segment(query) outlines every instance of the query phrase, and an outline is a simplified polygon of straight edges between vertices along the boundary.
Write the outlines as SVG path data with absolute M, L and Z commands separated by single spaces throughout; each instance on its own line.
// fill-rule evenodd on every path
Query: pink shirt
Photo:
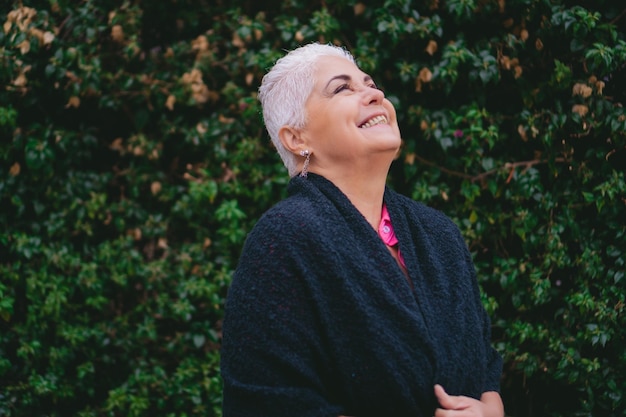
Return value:
M 380 225 L 379 223 L 378 229 L 378 233 L 381 238 L 385 244 L 391 247 L 398 245 L 398 240 L 393 229 L 389 213 L 385 204 L 383 204 Z M 398 247 L 398 257 L 401 264 L 406 269 L 405 261 Z

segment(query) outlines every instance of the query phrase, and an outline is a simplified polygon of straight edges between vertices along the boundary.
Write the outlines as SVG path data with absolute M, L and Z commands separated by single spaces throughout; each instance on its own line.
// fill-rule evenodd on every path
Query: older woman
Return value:
M 499 390 L 502 360 L 490 344 L 490 322 L 482 305 L 471 256 L 455 224 L 441 213 L 386 188 L 387 172 L 402 143 L 394 107 L 370 77 L 358 68 L 351 54 L 342 48 L 314 43 L 295 49 L 279 60 L 264 78 L 259 92 L 265 123 L 273 142 L 292 177 L 288 187 L 289 196 L 265 213 L 247 238 L 228 296 L 223 329 L 222 363 L 224 416 L 428 416 L 504 416 Z

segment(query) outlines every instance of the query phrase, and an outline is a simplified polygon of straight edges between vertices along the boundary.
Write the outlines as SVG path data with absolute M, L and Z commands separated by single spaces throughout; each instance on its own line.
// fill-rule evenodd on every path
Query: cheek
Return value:
M 394 120 L 396 119 L 396 113 L 395 108 L 391 102 L 387 99 L 384 99 L 383 106 Z
M 324 122 L 327 116 L 322 108 L 318 106 L 307 106 L 306 119 L 305 128 L 304 130 L 313 135 L 317 134 L 317 132 L 324 131 L 324 126 L 328 124 Z

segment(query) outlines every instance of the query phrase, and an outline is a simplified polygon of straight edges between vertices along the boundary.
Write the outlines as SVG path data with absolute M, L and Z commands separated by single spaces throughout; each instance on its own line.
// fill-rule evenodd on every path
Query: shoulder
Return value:
M 337 208 L 338 201 L 348 201 L 335 186 L 323 177 L 311 174 L 309 180 L 298 177 L 292 178 L 288 187 L 288 197 L 282 200 L 265 212 L 256 224 L 255 229 L 276 232 L 283 234 L 295 232 L 299 233 L 308 232 L 312 235 L 319 235 L 333 229 L 341 216 Z
M 304 240 L 319 236 L 321 230 L 326 229 L 319 224 L 324 223 L 324 217 L 319 210 L 309 199 L 298 195 L 290 196 L 274 205 L 262 215 L 248 234 L 241 254 L 244 259 L 254 254 L 260 257 L 266 257 L 270 254 L 286 256 L 290 252 L 296 252 L 302 244 L 308 244 Z
M 247 297 L 251 292 L 258 293 L 263 288 L 276 284 L 276 278 L 286 278 L 285 269 L 289 269 L 296 256 L 293 242 L 297 242 L 297 229 L 296 222 L 290 212 L 291 201 L 287 199 L 270 208 L 263 214 L 250 231 L 247 236 L 238 259 L 237 265 L 229 291 L 231 300 Z M 280 270 L 284 272 L 280 274 L 275 273 Z
M 290 196 L 285 199 L 280 201 L 265 212 L 259 219 L 253 229 L 253 231 L 260 230 L 266 233 L 285 233 L 290 232 L 294 229 L 298 229 L 305 226 L 313 218 L 319 217 L 318 211 L 313 203 L 309 200 L 300 196 Z
M 242 300 L 252 303 L 259 296 L 275 299 L 280 294 L 291 291 L 304 291 L 303 286 L 310 271 L 311 265 L 316 265 L 314 257 L 326 254 L 326 233 L 316 233 L 316 227 L 312 224 L 320 216 L 311 202 L 298 196 L 290 196 L 274 205 L 261 216 L 248 235 L 242 248 L 229 290 L 231 305 Z

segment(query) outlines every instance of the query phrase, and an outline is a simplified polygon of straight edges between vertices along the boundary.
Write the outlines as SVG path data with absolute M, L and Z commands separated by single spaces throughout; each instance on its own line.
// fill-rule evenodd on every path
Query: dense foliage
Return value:
M 626 410 L 626 179 L 626 8 L 612 0 L 401 0 L 355 1 L 137 0 L 21 0 L 2 10 L 0 41 L 0 416 L 220 416 L 221 384 L 219 370 L 220 321 L 227 287 L 245 236 L 262 212 L 284 195 L 287 174 L 270 145 L 260 115 L 255 92 L 265 71 L 285 50 L 313 40 L 346 45 L 397 106 L 405 145 L 390 174 L 389 185 L 448 214 L 460 227 L 475 258 L 486 305 L 493 317 L 495 344 L 504 357 L 503 394 L 508 416 L 619 416 Z

